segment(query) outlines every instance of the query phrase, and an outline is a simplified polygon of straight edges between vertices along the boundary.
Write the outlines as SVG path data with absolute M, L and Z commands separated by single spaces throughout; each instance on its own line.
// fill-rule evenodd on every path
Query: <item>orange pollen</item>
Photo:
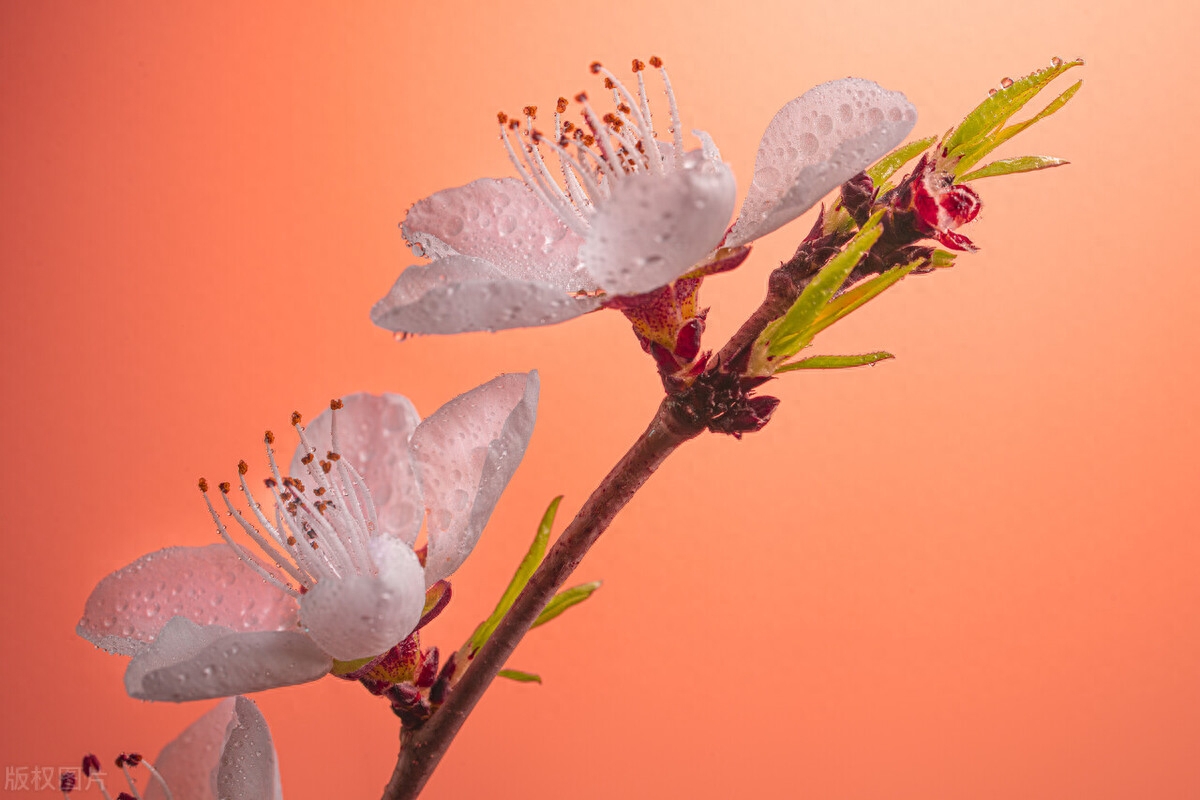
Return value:
M 537 112 L 537 107 L 530 105 L 523 108 L 523 114 L 528 117 L 532 118 L 536 118 Z
M 344 404 L 342 400 L 337 398 L 330 400 L 330 406 L 331 410 L 339 410 L 343 408 Z
M 218 487 L 222 493 L 227 494 L 230 492 L 231 486 L 229 482 L 221 482 Z
M 321 461 L 320 464 L 323 471 L 326 475 L 330 472 L 332 468 L 332 464 L 326 461 Z
M 327 458 L 331 461 L 337 461 L 341 458 L 340 454 L 332 451 L 328 451 L 327 454 Z
M 560 97 L 557 101 L 556 109 L 559 114 L 564 113 L 566 110 L 568 105 L 568 101 L 565 97 Z
M 277 486 L 276 481 L 272 478 L 268 478 L 264 480 L 264 485 L 268 488 L 273 488 Z
M 293 411 L 291 417 L 291 423 L 293 426 L 298 425 L 302 422 L 302 417 L 299 412 Z
M 631 113 L 631 107 L 624 103 L 620 103 L 617 108 L 622 114 L 627 114 Z
M 246 475 L 248 472 L 248 467 L 247 463 L 243 460 L 239 460 L 238 465 L 238 471 L 240 475 Z
M 264 435 L 264 439 L 267 444 L 274 444 L 275 440 L 275 437 L 272 431 L 266 430 Z
M 306 465 L 311 464 L 314 459 L 314 455 L 310 452 L 301 458 L 301 463 Z
M 598 62 L 593 62 L 590 66 L 590 71 L 594 74 L 598 74 L 602 68 L 602 63 Z
M 644 70 L 646 66 L 645 63 L 640 60 L 635 58 L 632 62 L 632 70 L 636 73 Z
M 497 117 L 499 124 L 503 125 L 508 122 L 508 118 L 507 114 L 502 111 L 497 113 Z
M 575 101 L 581 104 L 587 102 L 587 96 L 586 92 L 581 92 L 575 96 Z
M 293 479 L 294 484 L 297 490 L 302 493 L 305 491 L 305 487 L 300 479 Z
M 209 488 L 208 481 L 203 477 L 199 479 L 198 484 L 199 487 L 202 492 L 207 492 Z
M 660 68 L 664 65 L 662 59 L 656 56 L 652 56 L 649 61 L 650 65 L 655 68 Z
M 516 120 L 511 120 L 509 123 L 509 127 L 511 130 L 518 131 L 520 130 L 520 122 Z
M 286 541 L 289 546 L 295 546 L 296 540 L 294 536 L 289 535 Z
M 315 496 L 321 496 L 325 494 L 326 490 L 324 487 L 317 487 L 313 492 Z

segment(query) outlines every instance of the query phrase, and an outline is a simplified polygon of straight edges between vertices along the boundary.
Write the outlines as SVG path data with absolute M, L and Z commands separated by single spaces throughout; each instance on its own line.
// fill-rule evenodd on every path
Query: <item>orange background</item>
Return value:
M 122 693 L 123 659 L 106 656 L 72 633 L 87 594 L 100 577 L 154 548 L 214 541 L 194 480 L 230 477 L 239 458 L 257 459 L 260 432 L 352 390 L 402 391 L 424 412 L 501 371 L 541 369 L 543 408 L 530 450 L 430 640 L 454 649 L 494 602 L 553 494 L 571 515 L 650 417 L 661 389 L 620 314 L 602 313 L 553 328 L 396 342 L 367 321 L 367 310 L 411 259 L 395 226 L 409 205 L 432 191 L 511 170 L 495 138 L 494 113 L 596 87 L 586 64 L 664 56 L 690 126 L 711 132 L 746 189 L 760 132 L 779 106 L 813 84 L 853 73 L 904 91 L 920 110 L 919 135 L 944 132 L 1006 74 L 1024 74 L 1058 56 L 1087 58 L 1084 91 L 1004 153 L 1066 156 L 1069 168 L 979 183 L 985 213 L 967 232 L 984 248 L 951 271 L 908 281 L 818 343 L 821 353 L 891 349 L 899 359 L 868 370 L 784 376 L 772 389 L 785 402 L 761 436 L 701 438 L 670 460 L 582 565 L 577 579 L 606 581 L 594 599 L 528 638 L 511 665 L 543 674 L 544 686 L 497 684 L 467 725 L 429 787 L 427 797 L 546 798 L 796 796 L 840 798 L 1193 798 L 1200 795 L 1200 540 L 1197 536 L 1197 272 L 1189 219 L 1197 175 L 1197 7 L 1191 3 L 1019 1 L 1000 4 L 735 2 L 559 4 L 518 2 L 363 3 L 337 13 L 320 4 L 6 2 L 0 7 L 4 425 L 0 763 L 7 767 L 73 764 L 83 752 L 156 751 L 209 705 L 141 704 Z M 395 760 L 397 719 L 356 685 L 330 680 L 256 697 L 275 730 L 287 798 L 376 797 Z M 765 240 L 744 268 L 706 284 L 711 344 L 720 344 L 761 298 L 766 275 L 808 228 L 806 219 Z

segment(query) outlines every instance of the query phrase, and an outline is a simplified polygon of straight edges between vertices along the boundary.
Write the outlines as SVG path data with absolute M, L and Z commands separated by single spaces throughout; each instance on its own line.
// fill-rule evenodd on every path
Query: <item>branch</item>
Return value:
M 590 496 L 569 526 L 565 529 L 486 644 L 482 647 L 443 704 L 422 727 L 401 733 L 401 751 L 382 800 L 411 800 L 418 796 L 463 723 L 541 611 L 582 560 L 586 553 L 637 491 L 675 449 L 704 430 L 703 422 L 697 426 L 695 410 L 684 409 L 682 399 L 668 397 L 663 401 L 649 426 Z

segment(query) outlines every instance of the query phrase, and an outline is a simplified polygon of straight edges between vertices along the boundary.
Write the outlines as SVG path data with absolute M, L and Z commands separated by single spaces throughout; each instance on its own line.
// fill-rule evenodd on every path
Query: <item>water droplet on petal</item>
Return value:
M 1007 89 L 1013 85 L 1013 79 L 1006 77 L 1001 80 L 1001 87 Z

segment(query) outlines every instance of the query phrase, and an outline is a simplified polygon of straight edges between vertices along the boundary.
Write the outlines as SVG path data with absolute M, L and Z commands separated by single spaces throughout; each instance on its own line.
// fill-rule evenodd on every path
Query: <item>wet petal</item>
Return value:
M 145 649 L 168 620 L 179 615 L 199 624 L 218 624 L 237 631 L 273 631 L 295 628 L 298 610 L 295 600 L 266 582 L 224 543 L 201 547 L 171 547 L 151 553 L 102 579 L 87 600 L 83 616 L 76 629 L 79 635 L 111 653 L 130 656 Z
M 784 106 L 767 127 L 757 153 L 754 178 L 738 218 L 725 244 L 730 247 L 744 244 L 778 228 L 808 210 L 825 195 L 887 153 L 908 135 L 916 121 L 916 111 L 902 93 L 887 90 L 868 80 L 849 78 L 819 85 Z
M 230 731 L 222 752 L 216 779 L 217 796 L 223 800 L 282 800 L 278 763 L 267 722 L 251 700 L 238 696 L 235 706 L 235 723 Z
M 374 395 L 358 393 L 343 398 L 343 408 L 337 412 L 340 452 L 362 476 L 375 504 L 382 532 L 396 536 L 411 546 L 419 535 L 424 509 L 408 443 L 420 420 L 419 414 L 407 398 L 397 394 Z M 316 449 L 316 459 L 324 459 L 332 449 L 331 430 L 332 410 L 326 409 L 305 428 L 305 435 Z M 307 481 L 308 469 L 300 460 L 306 453 L 301 445 L 292 459 L 290 474 Z M 315 461 L 312 466 L 320 468 Z
M 567 292 L 593 289 L 586 276 L 576 270 L 578 249 L 583 241 L 521 181 L 511 178 L 477 180 L 467 185 L 442 191 L 420 201 L 410 209 L 402 226 L 403 235 L 411 244 L 419 245 L 427 256 L 437 259 L 458 255 L 478 258 L 492 263 L 504 277 L 544 283 Z
M 415 627 L 421 616 L 425 599 L 425 577 L 420 562 L 409 546 L 394 538 L 382 537 L 370 540 L 371 555 L 379 572 L 372 575 L 353 575 L 337 579 L 323 578 L 301 598 L 301 620 L 312 638 L 321 648 L 338 660 L 348 661 L 380 655 L 404 639 Z
M 735 203 L 736 189 L 732 172 L 722 162 L 706 159 L 700 152 L 694 151 L 685 155 L 684 168 L 665 175 L 642 173 L 617 182 L 611 198 L 599 205 L 596 214 L 590 219 L 591 228 L 580 253 L 581 260 L 600 286 L 610 294 L 640 294 L 667 284 L 689 271 L 718 245 L 725 234 Z
M 277 756 L 265 720 L 252 701 L 241 696 L 224 700 L 165 746 L 153 763 L 171 789 L 174 800 L 216 800 L 220 798 L 281 798 Z M 147 800 L 165 800 L 166 796 L 157 781 L 150 781 L 144 794 Z
M 477 542 L 500 495 L 522 459 L 535 422 L 539 387 L 537 371 L 526 374 L 506 374 L 451 400 L 421 424 L 412 439 L 428 513 L 427 523 L 428 545 L 425 574 L 426 586 L 448 576 L 462 564 Z
M 175 617 L 164 626 L 153 643 L 131 660 L 125 675 L 126 690 L 134 698 L 178 702 L 227 696 L 313 681 L 326 674 L 332 667 L 332 660 L 305 634 L 292 631 L 276 631 L 239 633 L 218 625 L 199 626 L 185 617 Z
M 577 298 L 548 282 L 516 280 L 506 277 L 493 265 L 479 259 L 462 256 L 451 256 L 426 265 L 409 266 L 399 277 L 387 296 L 376 303 L 371 312 L 371 319 L 376 325 L 395 332 L 431 334 L 443 334 L 547 325 L 563 321 L 594 310 L 599 304 L 594 298 Z

